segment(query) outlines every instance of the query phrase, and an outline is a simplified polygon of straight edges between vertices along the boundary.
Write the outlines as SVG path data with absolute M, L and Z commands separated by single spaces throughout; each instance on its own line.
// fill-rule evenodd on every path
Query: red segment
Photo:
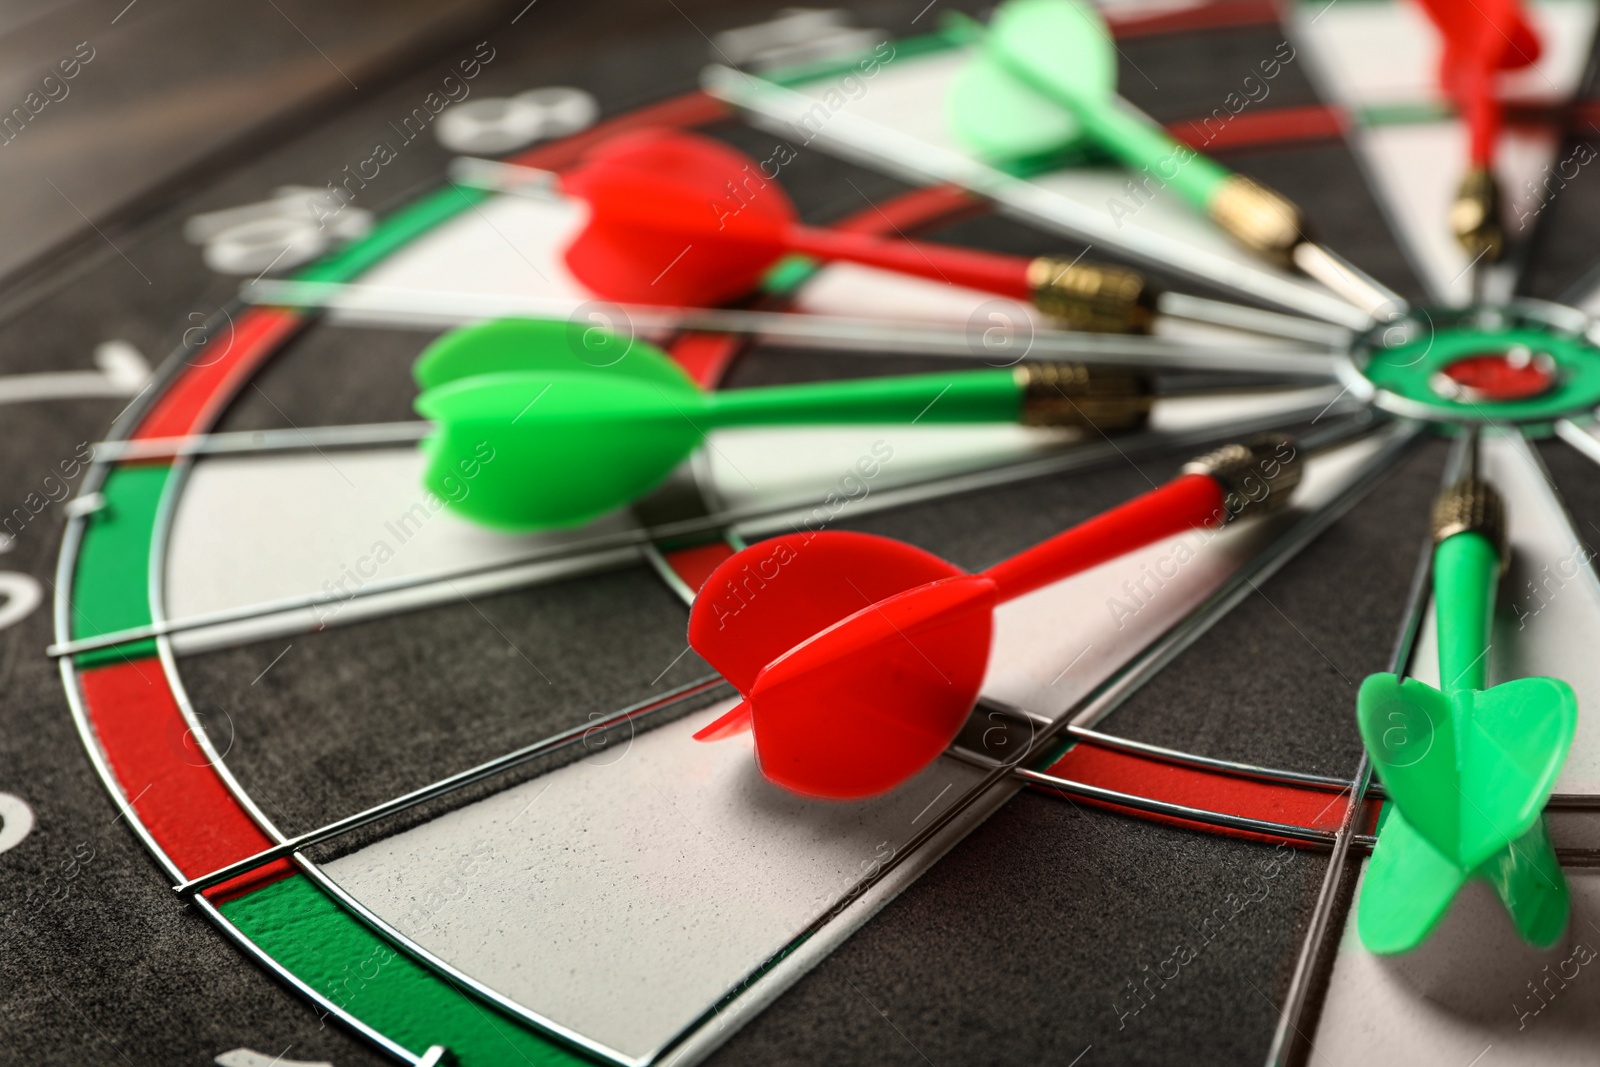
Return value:
M 1240 777 L 1081 742 L 1048 769 L 1048 773 L 1080 783 L 1203 810 L 1333 832 L 1342 826 L 1348 805 L 1346 792 L 1310 786 L 1297 786 Z M 1173 817 L 1122 808 L 1115 804 L 1073 796 L 1074 802 L 1086 802 L 1148 819 L 1246 838 L 1278 841 L 1272 836 L 1232 830 Z M 1375 819 L 1378 804 L 1369 800 L 1365 823 Z
M 1171 136 L 1190 147 L 1201 150 L 1233 149 L 1342 138 L 1347 125 L 1343 111 L 1321 104 L 1230 114 L 1223 108 L 1211 115 L 1170 124 L 1167 129 Z
M 252 820 L 200 752 L 179 709 L 159 659 L 149 658 L 85 671 L 78 675 L 87 712 L 114 776 L 156 844 L 187 877 L 196 877 L 261 851 L 274 844 Z M 294 873 L 288 861 L 280 861 L 207 891 L 211 899 L 230 897 Z
M 664 557 L 678 577 L 691 589 L 698 592 L 717 567 L 734 554 L 733 548 L 723 540 L 708 544 L 665 553 Z
M 1442 372 L 1445 377 L 1476 399 L 1496 401 L 1514 401 L 1539 396 L 1550 390 L 1557 383 L 1553 362 L 1536 358 L 1524 348 L 1510 353 L 1491 353 L 1465 357 L 1446 366 Z
M 136 439 L 186 436 L 204 429 L 262 362 L 273 353 L 303 322 L 298 315 L 279 309 L 253 309 L 241 315 L 226 332 L 211 336 L 199 350 L 190 355 L 172 385 L 161 395 L 131 436 Z
M 719 382 L 743 347 L 744 339 L 736 334 L 689 333 L 680 336 L 669 346 L 669 354 L 677 361 L 696 383 L 707 389 L 712 388 Z

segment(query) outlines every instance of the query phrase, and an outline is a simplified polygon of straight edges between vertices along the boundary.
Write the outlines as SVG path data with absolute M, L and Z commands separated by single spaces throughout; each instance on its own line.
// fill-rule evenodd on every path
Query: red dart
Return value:
M 1491 164 L 1501 121 L 1501 111 L 1493 82 L 1498 72 L 1523 68 L 1538 60 L 1542 45 L 1517 0 L 1419 0 L 1444 39 L 1439 72 L 1439 85 L 1460 110 L 1471 131 L 1471 162 L 1481 168 Z
M 1499 186 L 1491 170 L 1503 115 L 1494 80 L 1500 72 L 1529 66 L 1540 56 L 1541 44 L 1517 0 L 1419 0 L 1444 40 L 1438 76 L 1442 91 L 1454 102 L 1470 131 L 1469 167 L 1460 184 L 1450 211 L 1450 224 L 1457 240 L 1472 262 L 1499 260 L 1506 244 Z M 1481 272 L 1474 272 L 1474 287 L 1482 280 Z
M 618 302 L 703 306 L 719 305 L 752 292 L 768 269 L 789 253 L 800 253 L 825 261 L 849 261 L 1029 300 L 1078 327 L 1102 330 L 1142 329 L 1147 325 L 1154 296 L 1137 272 L 1115 267 L 1025 258 L 802 225 L 782 186 L 764 175 L 763 164 L 714 139 L 676 131 L 649 129 L 622 134 L 601 143 L 561 179 L 564 192 L 589 202 L 590 221 L 566 251 L 566 263 L 576 278 L 593 292 Z
M 691 611 L 688 642 L 743 694 L 744 701 L 694 736 L 712 742 L 753 728 L 758 763 L 767 779 L 798 793 L 841 800 L 876 795 L 904 782 L 936 758 L 954 739 L 977 699 L 989 658 L 994 607 L 1163 537 L 1228 522 L 1247 507 L 1257 511 L 1282 505 L 1300 479 L 1300 467 L 1291 438 L 1277 434 L 1251 443 L 1225 446 L 1188 465 L 1178 478 L 975 575 L 928 553 L 892 539 L 850 532 L 792 533 L 752 545 L 726 560 L 704 583 Z

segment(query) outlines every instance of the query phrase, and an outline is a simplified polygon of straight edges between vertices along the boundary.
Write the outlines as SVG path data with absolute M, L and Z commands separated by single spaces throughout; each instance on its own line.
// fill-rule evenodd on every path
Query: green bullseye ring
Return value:
M 1594 328 L 1588 317 L 1571 308 L 1527 302 L 1505 306 L 1417 310 L 1400 320 L 1380 325 L 1358 338 L 1351 351 L 1352 363 L 1362 382 L 1374 389 L 1373 403 L 1396 414 L 1447 424 L 1496 422 L 1524 424 L 1525 431 L 1542 435 L 1557 418 L 1587 413 L 1600 406 L 1600 349 L 1589 335 Z M 1506 399 L 1451 394 L 1438 386 L 1446 368 L 1457 362 L 1486 355 L 1529 356 L 1554 365 L 1552 386 L 1537 395 Z

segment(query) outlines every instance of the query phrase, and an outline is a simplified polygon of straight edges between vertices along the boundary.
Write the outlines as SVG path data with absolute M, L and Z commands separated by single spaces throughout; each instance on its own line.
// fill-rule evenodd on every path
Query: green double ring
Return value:
M 1436 423 L 1518 423 L 1537 435 L 1548 431 L 1548 424 L 1561 417 L 1588 413 L 1600 405 L 1600 349 L 1589 334 L 1595 328 L 1587 316 L 1569 307 L 1521 300 L 1511 305 L 1458 308 L 1419 308 L 1400 319 L 1373 327 L 1356 339 L 1351 350 L 1351 366 L 1358 378 L 1352 382 L 1372 390 L 1372 403 L 1396 414 Z M 1492 399 L 1439 388 L 1446 368 L 1466 358 L 1510 354 L 1520 351 L 1549 365 L 1554 379 L 1548 389 L 1536 395 L 1511 399 Z

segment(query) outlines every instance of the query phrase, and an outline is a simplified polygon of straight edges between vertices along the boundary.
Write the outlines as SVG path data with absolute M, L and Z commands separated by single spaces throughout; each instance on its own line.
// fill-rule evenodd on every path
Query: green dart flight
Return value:
M 444 337 L 420 357 L 413 372 L 422 392 L 414 405 L 435 427 L 422 446 L 428 458 L 424 483 L 464 516 L 491 526 L 520 530 L 574 526 L 629 504 L 661 484 L 717 427 L 796 424 L 951 423 L 998 422 L 1125 429 L 1144 423 L 1154 396 L 1142 376 L 1066 363 L 1027 363 L 1015 367 L 706 392 L 664 353 L 650 343 L 570 322 L 508 319 L 465 328 Z
M 1357 695 L 1360 733 L 1390 801 L 1366 875 L 1359 904 L 1358 927 L 1363 943 L 1373 952 L 1390 955 L 1414 948 L 1430 933 L 1468 878 L 1485 878 L 1504 903 L 1521 938 L 1544 948 L 1559 939 L 1568 918 L 1569 893 L 1541 814 L 1575 737 L 1577 698 L 1566 682 L 1538 676 L 1485 688 L 1494 592 L 1505 556 L 1503 503 L 1496 491 L 1472 476 L 1443 493 L 1436 503 L 1433 577 L 1442 690 L 1388 673 L 1368 676 Z
M 956 137 L 985 158 L 1011 162 L 1058 154 L 1075 147 L 1095 147 L 1113 156 L 1130 169 L 1147 175 L 1142 182 L 1148 191 L 1168 187 L 1206 214 L 1243 245 L 1288 267 L 1306 236 L 1299 210 L 1283 197 L 1177 142 L 1116 95 L 1116 54 L 1109 29 L 1091 4 L 1077 0 L 1011 0 L 998 6 L 987 27 L 959 15 L 947 20 L 956 32 L 970 37 L 977 45 L 975 58 L 959 73 L 950 88 L 946 103 L 948 120 Z

